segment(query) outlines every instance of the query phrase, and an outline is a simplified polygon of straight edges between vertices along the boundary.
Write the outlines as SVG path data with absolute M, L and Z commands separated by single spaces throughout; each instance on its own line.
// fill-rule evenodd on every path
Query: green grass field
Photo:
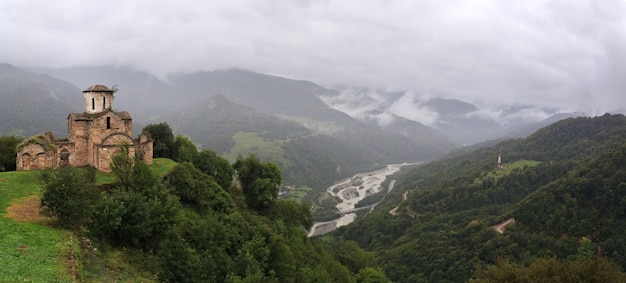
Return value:
M 0 282 L 72 282 L 73 278 L 69 271 L 68 254 L 77 248 L 71 232 L 57 229 L 37 223 L 19 222 L 8 217 L 7 207 L 17 204 L 31 196 L 36 196 L 40 194 L 40 186 L 38 180 L 38 171 L 22 171 L 18 172 L 0 172 L 0 225 L 3 229 L 0 229 Z
M 75 275 L 79 276 L 81 266 L 78 241 L 73 233 L 66 230 L 56 229 L 47 225 L 51 221 L 26 219 L 19 215 L 9 214 L 7 209 L 13 211 L 17 207 L 23 207 L 25 202 L 30 200 L 30 207 L 26 207 L 27 213 L 35 210 L 32 203 L 38 204 L 38 198 L 41 193 L 41 186 L 38 179 L 40 173 L 36 171 L 16 171 L 12 172 L 0 172 L 0 282 L 74 282 Z M 156 176 L 162 177 L 176 165 L 174 161 L 157 157 L 151 167 Z M 101 260 L 107 263 L 109 269 L 124 270 L 114 265 L 125 265 L 115 252 Z M 97 177 L 98 184 L 112 183 L 116 181 L 114 174 L 98 172 Z M 136 275 L 126 276 L 118 273 L 117 278 L 142 278 Z M 97 279 L 91 280 L 87 282 L 101 282 Z
M 299 200 L 301 201 L 305 200 L 312 188 L 307 186 L 298 186 L 291 189 L 290 188 L 288 195 L 284 198 L 287 199 Z
M 231 148 L 230 152 L 224 155 L 225 158 L 231 162 L 234 162 L 240 153 L 244 157 L 251 153 L 255 153 L 260 158 L 269 156 L 278 161 L 284 153 L 282 149 L 282 145 L 285 141 L 275 140 L 267 140 L 258 136 L 258 134 L 254 132 L 237 132 L 233 137 L 236 144 Z
M 540 161 L 528 160 L 519 160 L 512 162 L 503 164 L 502 169 L 497 169 L 491 172 L 487 173 L 487 177 L 492 177 L 496 179 L 496 180 L 503 176 L 505 176 L 509 174 L 514 170 L 516 169 L 520 169 L 526 166 L 531 167 L 535 166 L 541 163 Z

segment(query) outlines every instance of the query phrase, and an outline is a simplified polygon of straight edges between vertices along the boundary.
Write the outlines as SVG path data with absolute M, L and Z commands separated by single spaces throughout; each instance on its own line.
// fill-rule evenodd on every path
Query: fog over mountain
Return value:
M 411 91 L 401 92 L 388 92 L 377 90 L 358 88 L 339 88 L 338 92 L 319 95 L 322 100 L 335 109 L 342 111 L 360 120 L 376 123 L 384 128 L 396 123 L 401 119 L 406 119 L 418 122 L 436 129 L 451 140 L 460 145 L 472 144 L 491 139 L 511 137 L 524 137 L 540 127 L 567 117 L 581 115 L 577 113 L 562 113 L 556 108 L 546 108 L 530 105 L 492 105 L 493 108 L 480 108 L 475 105 L 455 99 L 445 99 L 419 95 Z
M 391 101 L 377 99 L 390 105 L 389 113 L 431 125 L 441 120 L 426 103 L 429 98 L 455 99 L 475 105 L 479 110 L 467 114 L 477 119 L 488 118 L 506 124 L 513 118 L 537 120 L 558 112 L 584 112 L 589 115 L 625 112 L 626 102 L 623 98 L 626 79 L 626 0 L 591 1 L 587 0 L 557 1 L 412 1 L 408 0 L 382 1 L 333 0 L 327 1 L 261 1 L 239 0 L 219 2 L 190 0 L 182 1 L 127 1 L 85 2 L 65 0 L 51 2 L 6 0 L 0 6 L 0 60 L 19 67 L 130 66 L 149 72 L 164 80 L 171 74 L 224 69 L 235 67 L 288 78 L 311 81 L 323 86 L 343 85 L 385 90 L 384 94 L 400 92 L 400 96 Z M 381 114 L 376 118 L 383 122 L 390 117 Z

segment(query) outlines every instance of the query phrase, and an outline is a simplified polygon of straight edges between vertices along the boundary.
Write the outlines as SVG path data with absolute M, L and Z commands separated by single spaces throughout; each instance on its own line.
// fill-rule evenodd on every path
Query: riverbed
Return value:
M 379 193 L 384 190 L 381 184 L 385 181 L 386 177 L 399 171 L 404 166 L 416 164 L 414 163 L 405 163 L 401 164 L 392 164 L 388 165 L 384 168 L 370 172 L 356 174 L 352 177 L 340 181 L 327 188 L 326 192 L 330 195 L 338 197 L 341 201 L 336 206 L 341 216 L 331 221 L 321 222 L 315 222 L 308 234 L 309 237 L 322 235 L 342 226 L 348 225 L 356 220 L 355 205 L 364 198 L 373 194 Z M 389 192 L 394 187 L 391 183 L 389 188 Z

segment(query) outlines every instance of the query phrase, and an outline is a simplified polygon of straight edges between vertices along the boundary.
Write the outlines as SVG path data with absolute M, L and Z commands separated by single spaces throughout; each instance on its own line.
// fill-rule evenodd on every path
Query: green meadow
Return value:
M 284 154 L 282 147 L 284 141 L 278 140 L 269 140 L 258 136 L 258 134 L 254 132 L 237 132 L 233 137 L 235 144 L 228 153 L 223 156 L 230 161 L 234 162 L 238 155 L 246 156 L 251 153 L 253 153 L 260 157 L 265 156 L 271 156 L 279 160 Z
M 539 161 L 529 160 L 521 159 L 523 160 L 518 160 L 510 163 L 506 163 L 502 164 L 502 169 L 496 169 L 493 171 L 488 173 L 486 177 L 492 177 L 496 179 L 498 179 L 503 176 L 510 174 L 513 170 L 517 169 L 521 169 L 525 167 L 533 167 L 540 164 L 541 162 Z
M 73 277 L 70 271 L 70 256 L 77 248 L 76 240 L 69 231 L 55 229 L 45 225 L 37 223 L 22 222 L 9 218 L 7 208 L 12 205 L 19 204 L 28 198 L 41 194 L 38 179 L 39 172 L 33 171 L 20 171 L 18 172 L 0 172 L 0 225 L 3 229 L 0 229 L 0 282 L 73 282 Z

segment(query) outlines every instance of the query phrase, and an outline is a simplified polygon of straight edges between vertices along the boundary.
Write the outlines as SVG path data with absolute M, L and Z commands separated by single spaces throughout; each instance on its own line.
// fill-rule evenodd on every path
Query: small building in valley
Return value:
M 107 172 L 111 171 L 110 165 L 113 155 L 119 152 L 121 145 L 128 143 L 131 157 L 137 156 L 143 163 L 152 164 L 153 158 L 153 141 L 148 133 L 141 133 L 137 139 L 132 139 L 132 119 L 130 114 L 125 111 L 117 112 L 113 110 L 114 91 L 103 85 L 94 85 L 83 91 L 84 107 L 84 113 L 71 113 L 68 117 L 68 139 L 55 139 L 51 132 L 41 135 L 36 135 L 25 140 L 17 147 L 17 170 L 33 170 L 47 168 L 57 168 L 61 166 L 92 166 L 101 171 Z

